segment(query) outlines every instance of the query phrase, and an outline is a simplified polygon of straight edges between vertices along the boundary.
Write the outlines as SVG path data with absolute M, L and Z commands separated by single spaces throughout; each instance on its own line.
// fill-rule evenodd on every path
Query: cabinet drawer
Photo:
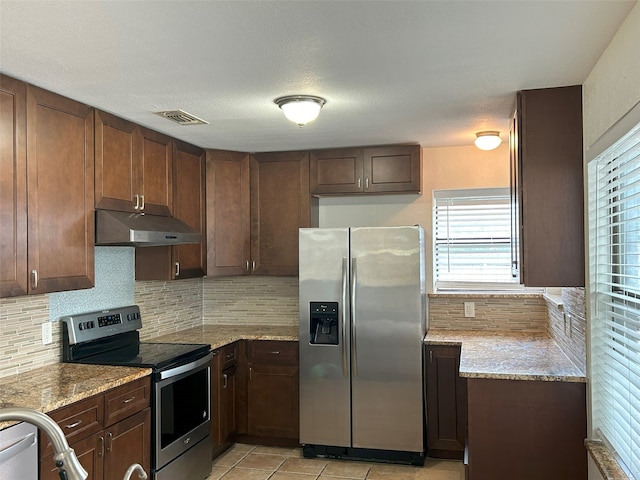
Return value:
M 280 341 L 264 340 L 262 341 L 253 341 L 249 342 L 249 356 L 250 362 L 258 364 L 289 365 L 298 366 L 298 342 L 290 341 Z
M 109 391 L 104 394 L 105 401 L 104 422 L 105 427 L 130 416 L 139 411 L 150 406 L 150 377 L 145 377 L 115 388 Z
M 219 350 L 220 352 L 222 364 L 222 370 L 237 364 L 238 360 L 239 351 L 238 346 L 238 341 L 223 347 Z
M 103 426 L 103 420 L 104 404 L 102 395 L 97 395 L 62 408 L 51 413 L 49 415 L 61 428 L 69 444 L 72 444 L 78 441 L 102 430 Z M 47 436 L 40 433 L 40 458 L 54 454 L 51 443 Z

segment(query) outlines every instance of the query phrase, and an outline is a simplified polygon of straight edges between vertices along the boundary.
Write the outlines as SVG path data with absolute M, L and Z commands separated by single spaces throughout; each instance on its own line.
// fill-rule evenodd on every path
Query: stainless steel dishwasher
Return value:
M 30 424 L 22 422 L 9 427 L 0 431 L 0 479 L 38 480 L 38 461 L 37 428 Z

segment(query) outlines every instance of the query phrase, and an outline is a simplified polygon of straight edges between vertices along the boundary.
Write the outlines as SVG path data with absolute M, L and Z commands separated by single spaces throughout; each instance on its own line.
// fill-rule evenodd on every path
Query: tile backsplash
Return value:
M 548 331 L 551 337 L 558 343 L 565 353 L 582 371 L 586 371 L 586 309 L 584 288 L 562 288 L 562 305 L 558 306 L 549 301 L 547 302 L 549 314 Z

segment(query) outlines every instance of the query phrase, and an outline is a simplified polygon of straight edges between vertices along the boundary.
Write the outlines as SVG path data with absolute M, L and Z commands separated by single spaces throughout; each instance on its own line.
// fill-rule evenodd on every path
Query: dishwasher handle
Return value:
M 0 451 L 0 464 L 5 462 L 17 455 L 28 448 L 36 444 L 37 437 L 35 433 L 29 433 L 24 437 L 20 440 L 14 444 Z

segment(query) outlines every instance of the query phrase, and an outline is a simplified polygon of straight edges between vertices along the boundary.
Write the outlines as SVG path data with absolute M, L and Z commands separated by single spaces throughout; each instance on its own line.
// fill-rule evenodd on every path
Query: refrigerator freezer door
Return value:
M 391 227 L 387 228 L 355 228 L 351 230 L 352 298 L 352 328 L 353 342 L 351 356 L 352 366 L 352 447 L 359 448 L 423 452 L 422 345 L 425 329 L 424 234 L 421 227 Z
M 300 443 L 305 444 L 317 444 L 349 447 L 351 439 L 349 358 L 348 349 L 350 341 L 347 327 L 349 308 L 349 261 L 349 229 L 299 229 L 299 288 L 300 314 Z M 316 335 L 310 320 L 311 316 L 310 307 L 311 302 L 336 302 L 338 306 L 338 344 L 311 344 L 312 335 Z

